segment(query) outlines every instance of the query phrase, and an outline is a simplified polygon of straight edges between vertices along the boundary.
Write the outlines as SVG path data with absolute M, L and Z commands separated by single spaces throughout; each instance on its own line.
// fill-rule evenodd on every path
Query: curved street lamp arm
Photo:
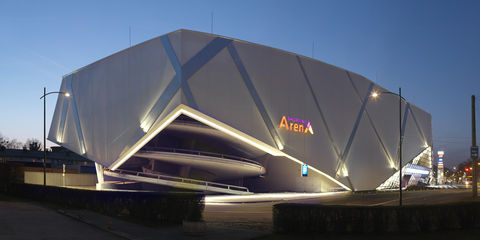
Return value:
M 403 101 L 408 102 L 404 97 L 399 95 L 399 94 L 392 92 L 386 91 L 379 92 L 382 94 L 386 93 L 384 94 L 389 94 L 394 95 L 401 98 Z
M 40 99 L 41 99 L 47 96 L 47 95 L 55 93 L 62 94 L 68 97 L 70 94 L 70 93 L 62 91 L 52 91 L 54 92 L 50 92 L 45 94 L 40 97 Z

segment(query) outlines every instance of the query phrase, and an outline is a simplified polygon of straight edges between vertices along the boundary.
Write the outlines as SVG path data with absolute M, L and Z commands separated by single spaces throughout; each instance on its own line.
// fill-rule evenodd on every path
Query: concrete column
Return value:
M 96 172 L 98 183 L 99 184 L 103 184 L 104 182 L 103 166 L 97 163 L 95 163 Z

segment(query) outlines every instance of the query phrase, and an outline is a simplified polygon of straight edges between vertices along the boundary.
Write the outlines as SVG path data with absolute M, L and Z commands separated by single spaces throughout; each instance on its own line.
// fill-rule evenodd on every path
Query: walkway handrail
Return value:
M 171 152 L 176 153 L 184 153 L 202 156 L 200 155 L 207 156 L 216 157 L 224 159 L 229 159 L 242 161 L 255 164 L 257 165 L 261 165 L 260 163 L 253 160 L 241 157 L 230 155 L 217 153 L 201 151 L 185 149 L 159 147 L 157 147 L 143 146 L 142 150 L 151 151 Z
M 171 181 L 175 181 L 184 183 L 188 183 L 200 185 L 203 185 L 207 187 L 210 186 L 222 188 L 230 190 L 236 190 L 240 191 L 249 192 L 249 189 L 245 187 L 233 185 L 219 183 L 192 179 L 173 176 L 159 174 L 149 173 L 139 172 L 128 170 L 118 169 L 113 171 L 108 169 L 104 169 L 107 171 L 123 174 L 125 173 L 138 176 L 143 176 L 147 177 L 167 180 Z

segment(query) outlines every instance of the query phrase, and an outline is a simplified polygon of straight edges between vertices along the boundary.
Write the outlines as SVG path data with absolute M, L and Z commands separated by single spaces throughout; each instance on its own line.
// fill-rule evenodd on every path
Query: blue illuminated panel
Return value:
M 303 164 L 302 167 L 302 176 L 308 176 L 308 165 L 307 164 Z

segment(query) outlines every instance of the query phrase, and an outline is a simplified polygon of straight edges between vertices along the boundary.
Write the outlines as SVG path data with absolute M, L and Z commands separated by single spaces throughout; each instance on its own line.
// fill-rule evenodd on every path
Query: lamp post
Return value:
M 43 97 L 44 109 L 44 129 L 43 133 L 44 137 L 44 144 L 43 149 L 44 153 L 43 164 L 43 185 L 46 186 L 46 143 L 46 97 L 47 95 L 55 93 L 62 94 L 66 97 L 70 97 L 70 93 L 61 91 L 53 92 L 46 93 L 46 87 L 44 87 L 44 94 L 39 98 L 42 99 Z
M 376 98 L 381 94 L 391 94 L 397 96 L 399 99 L 399 205 L 401 208 L 402 204 L 402 142 L 403 138 L 402 133 L 402 112 L 401 114 L 402 107 L 402 100 L 406 102 L 408 101 L 406 99 L 402 97 L 401 92 L 401 88 L 399 88 L 399 90 L 398 94 L 391 92 L 386 91 L 382 92 L 374 92 L 370 95 L 374 98 Z

